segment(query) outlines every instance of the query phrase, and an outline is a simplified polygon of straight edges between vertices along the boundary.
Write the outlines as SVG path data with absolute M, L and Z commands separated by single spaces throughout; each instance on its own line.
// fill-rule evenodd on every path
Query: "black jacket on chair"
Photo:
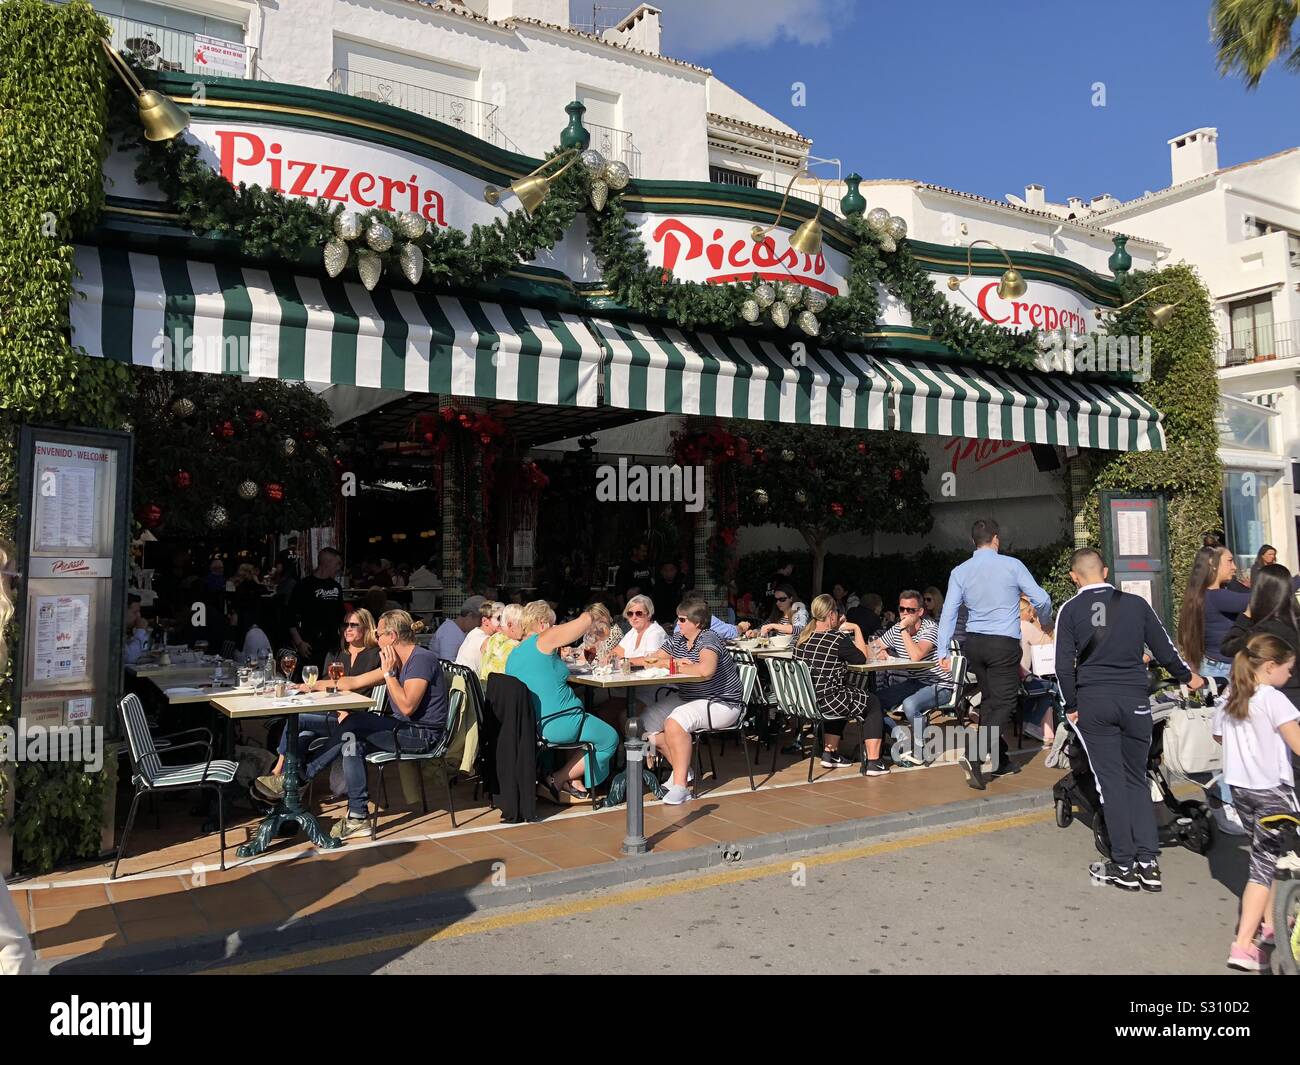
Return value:
M 537 727 L 528 688 L 518 679 L 499 672 L 489 676 L 486 693 L 488 727 L 495 731 L 491 739 L 496 781 L 489 781 L 504 821 L 532 820 L 536 815 L 537 759 Z

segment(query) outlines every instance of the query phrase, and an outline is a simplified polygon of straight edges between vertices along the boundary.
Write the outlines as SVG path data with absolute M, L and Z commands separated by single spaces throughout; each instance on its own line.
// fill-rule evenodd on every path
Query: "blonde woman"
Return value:
M 2 877 L 0 877 L 0 975 L 24 975 L 31 972 L 35 961 L 33 949 Z M 8 651 L 5 635 L 14 611 L 14 605 L 9 586 L 9 578 L 13 548 L 8 542 L 0 539 L 0 676 L 4 675 L 8 657 Z
M 618 746 L 618 734 L 611 726 L 584 711 L 583 703 L 569 683 L 569 671 L 559 654 L 559 650 L 583 638 L 595 627 L 597 639 L 605 639 L 609 633 L 601 633 L 591 611 L 585 611 L 576 619 L 561 625 L 555 625 L 555 613 L 545 600 L 529 602 L 524 609 L 522 619 L 524 638 L 510 653 L 504 672 L 522 682 L 529 691 L 540 734 L 547 741 L 559 743 L 590 741 L 595 745 L 594 765 L 584 766 L 585 757 L 582 751 L 576 752 L 564 766 L 547 777 L 544 782 L 554 801 L 558 802 L 560 791 L 582 799 L 607 776 L 611 759 Z
M 347 614 L 343 628 L 339 650 L 328 655 L 322 675 L 313 685 L 298 685 L 298 691 L 326 691 L 336 688 L 349 690 L 329 678 L 329 670 L 332 663 L 339 662 L 343 667 L 343 677 L 355 677 L 379 669 L 380 659 L 373 617 L 368 610 L 360 609 Z M 314 738 L 330 735 L 332 728 L 348 716 L 347 711 L 306 712 L 299 715 L 299 750 L 305 752 Z M 268 801 L 277 802 L 283 795 L 284 782 L 283 775 L 287 738 L 282 734 L 278 747 L 279 756 L 271 774 L 256 778 L 253 787 L 256 793 Z
M 856 624 L 846 621 L 832 596 L 823 593 L 813 600 L 810 621 L 798 636 L 794 651 L 795 657 L 809 666 L 818 707 L 826 714 L 835 715 L 836 720 L 825 722 L 821 765 L 827 769 L 851 765 L 852 761 L 839 753 L 844 727 L 850 719 L 862 721 L 864 752 L 861 774 L 873 776 L 886 775 L 890 770 L 881 757 L 883 734 L 883 713 L 876 697 L 847 682 L 847 665 L 866 663 L 868 651 L 864 636 Z
M 522 619 L 524 607 L 519 604 L 512 603 L 502 606 L 498 620 L 498 630 L 483 643 L 479 673 L 480 679 L 484 687 L 492 674 L 504 671 L 506 662 L 513 650 L 523 638 L 523 630 Z
M 1043 742 L 1044 746 L 1050 748 L 1054 741 L 1053 689 L 1047 682 L 1032 673 L 1032 646 L 1054 644 L 1054 636 L 1043 631 L 1037 613 L 1027 597 L 1022 595 L 1020 602 L 1021 645 L 1022 653 L 1020 666 L 1021 680 L 1027 697 L 1023 717 L 1023 726 L 1025 733 Z
M 630 627 L 614 650 L 615 656 L 627 659 L 635 665 L 643 665 L 646 657 L 658 651 L 668 638 L 667 632 L 654 619 L 653 601 L 645 595 L 636 594 L 627 602 L 623 614 Z

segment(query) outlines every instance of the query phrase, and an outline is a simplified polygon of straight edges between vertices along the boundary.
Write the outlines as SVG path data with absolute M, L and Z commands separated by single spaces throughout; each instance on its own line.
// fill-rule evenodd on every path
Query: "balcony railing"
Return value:
M 111 44 L 120 51 L 132 53 L 144 67 L 155 70 L 201 74 L 209 72 L 195 61 L 195 34 L 125 17 L 100 13 L 111 27 Z
M 497 124 L 498 107 L 486 102 L 374 75 L 343 69 L 334 69 L 329 84 L 334 91 L 399 107 L 454 126 L 476 137 L 503 148 L 518 151 L 517 147 L 506 137 Z
M 606 159 L 622 161 L 630 170 L 632 177 L 636 178 L 641 176 L 640 163 L 641 152 L 634 144 L 631 132 L 584 121 L 584 126 L 591 134 L 590 147 L 600 152 Z
M 732 185 L 739 187 L 756 188 L 784 194 L 789 178 L 782 182 L 775 182 L 768 179 L 752 177 L 747 175 L 742 178 L 737 172 L 734 177 L 723 168 L 712 168 L 711 178 L 715 184 Z M 790 197 L 816 204 L 819 198 L 817 191 L 797 183 L 790 189 Z M 838 216 L 838 194 L 828 188 L 822 200 L 823 209 Z
M 1256 362 L 1288 358 L 1300 354 L 1300 320 L 1257 327 L 1250 330 L 1240 330 L 1217 337 L 1216 350 L 1218 364 L 1222 367 L 1231 367 Z

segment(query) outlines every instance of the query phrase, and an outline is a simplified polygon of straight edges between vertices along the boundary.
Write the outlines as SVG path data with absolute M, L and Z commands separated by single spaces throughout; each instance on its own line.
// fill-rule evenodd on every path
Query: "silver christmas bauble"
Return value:
M 215 529 L 219 529 L 225 527 L 228 523 L 229 519 L 229 515 L 226 509 L 222 506 L 218 504 L 211 507 L 206 514 L 206 519 L 209 526 Z
M 880 246 L 886 253 L 896 253 L 897 247 L 895 240 L 887 234 L 882 234 L 879 240 Z
M 297 443 L 295 439 L 291 437 L 285 437 L 282 441 L 281 448 L 283 454 L 287 457 L 294 455 L 297 447 Z
M 395 228 L 398 234 L 409 240 L 415 240 L 424 235 L 428 228 L 428 222 L 424 217 L 413 212 L 402 212 L 395 217 Z
M 755 503 L 760 506 L 766 506 L 769 501 L 769 496 L 766 490 L 762 488 L 756 488 L 753 493 L 753 498 Z
M 360 216 L 356 212 L 350 211 L 344 211 L 334 219 L 334 229 L 336 236 L 345 241 L 355 240 L 360 236 L 362 229 Z
M 807 502 L 807 494 L 801 489 L 795 491 L 794 497 L 797 503 L 803 504 Z
M 906 221 L 899 216 L 891 216 L 888 220 L 885 227 L 885 232 L 896 241 L 904 239 L 908 231 Z
M 777 285 L 780 300 L 791 308 L 797 307 L 803 298 L 804 286 L 794 282 L 781 282 Z
M 790 308 L 785 302 L 776 302 L 771 306 L 770 311 L 772 322 L 779 328 L 783 329 L 787 327 L 790 321 Z
M 800 312 L 797 319 L 797 323 L 800 329 L 806 334 L 810 336 L 818 336 L 820 331 L 820 324 L 816 316 L 810 311 L 805 310 Z
M 787 462 L 792 462 L 795 458 L 795 454 L 793 450 L 789 449 L 784 449 L 781 454 L 782 459 Z
M 187 418 L 195 412 L 195 404 L 189 398 L 181 397 L 176 400 L 172 405 L 172 412 L 179 418 Z
M 590 176 L 594 178 L 599 177 L 607 164 L 607 160 L 599 151 L 590 148 L 580 153 L 581 164 Z
M 378 282 L 382 273 L 382 261 L 377 253 L 364 248 L 357 251 L 357 269 L 362 283 L 367 290 L 372 290 Z
M 814 313 L 820 313 L 828 306 L 829 300 L 827 294 L 817 289 L 808 288 L 805 293 L 803 301 L 803 305 L 810 311 Z
M 342 240 L 336 237 L 331 239 L 324 245 L 324 262 L 327 273 L 331 278 L 336 277 L 345 269 L 349 256 L 349 246 Z
M 887 210 L 881 207 L 877 207 L 868 212 L 866 216 L 866 221 L 870 229 L 877 233 L 883 233 L 891 216 Z
M 747 299 L 742 303 L 741 310 L 741 316 L 746 322 L 753 323 L 757 322 L 761 315 L 761 309 L 755 299 Z
M 256 498 L 259 494 L 258 485 L 254 482 L 250 480 L 244 480 L 238 487 L 238 493 L 242 500 L 250 501 Z
M 422 249 L 417 244 L 405 243 L 399 250 L 399 261 L 401 269 L 404 275 L 411 284 L 418 284 L 422 276 L 425 262 Z
M 631 177 L 630 169 L 622 161 L 611 161 L 605 166 L 602 176 L 612 190 L 623 190 L 628 184 Z
M 776 291 L 771 284 L 761 283 L 754 290 L 753 296 L 760 308 L 765 309 L 771 306 L 776 301 Z
M 394 245 L 394 232 L 386 225 L 378 221 L 371 221 L 365 230 L 365 239 L 370 248 L 377 252 L 386 252 Z
M 608 200 L 609 186 L 604 180 L 596 179 L 591 182 L 590 197 L 593 207 L 598 211 L 602 211 Z

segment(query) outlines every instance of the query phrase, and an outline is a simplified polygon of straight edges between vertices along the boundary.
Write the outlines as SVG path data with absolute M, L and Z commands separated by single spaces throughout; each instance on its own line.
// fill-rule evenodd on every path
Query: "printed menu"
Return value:
M 64 596 L 37 596 L 35 602 L 34 681 L 66 681 L 87 678 L 87 654 L 90 606 L 90 595 L 68 595 Z

